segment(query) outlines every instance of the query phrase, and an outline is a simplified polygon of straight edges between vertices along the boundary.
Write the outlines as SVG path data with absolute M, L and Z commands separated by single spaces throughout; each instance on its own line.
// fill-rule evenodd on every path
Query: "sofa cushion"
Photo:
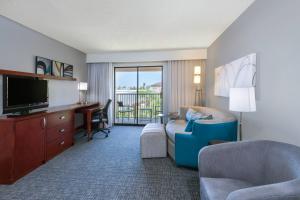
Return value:
M 201 179 L 200 177 L 200 184 L 201 200 L 225 200 L 230 193 L 237 190 L 246 188 L 250 187 L 254 186 L 253 185 L 247 182 L 242 181 L 234 179 L 220 178 L 206 178 L 202 177 Z
M 166 126 L 166 131 L 169 138 L 174 144 L 175 140 L 175 133 L 190 134 L 192 133 L 190 132 L 185 132 L 185 130 L 187 122 L 184 120 L 172 120 L 168 122 Z

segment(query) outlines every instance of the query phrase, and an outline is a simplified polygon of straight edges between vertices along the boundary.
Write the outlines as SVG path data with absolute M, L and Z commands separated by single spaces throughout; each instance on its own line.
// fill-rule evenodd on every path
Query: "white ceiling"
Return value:
M 255 0 L 0 0 L 0 14 L 68 45 L 87 53 L 92 53 L 112 51 L 130 51 L 151 50 L 172 49 L 203 48 L 207 47 Z

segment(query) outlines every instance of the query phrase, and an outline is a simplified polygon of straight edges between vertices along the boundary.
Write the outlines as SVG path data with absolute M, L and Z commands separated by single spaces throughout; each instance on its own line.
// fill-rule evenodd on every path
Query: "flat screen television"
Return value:
M 18 76 L 14 76 L 5 75 L 3 78 L 3 114 L 12 113 L 20 113 L 22 114 L 29 113 L 30 110 L 41 108 L 48 107 L 49 103 L 48 102 L 48 81 L 44 80 L 40 80 L 37 78 Z

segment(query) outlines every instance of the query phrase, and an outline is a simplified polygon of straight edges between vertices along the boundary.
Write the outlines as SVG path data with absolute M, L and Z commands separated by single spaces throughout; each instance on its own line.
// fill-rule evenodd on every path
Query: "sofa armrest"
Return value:
M 299 200 L 300 198 L 300 179 L 280 183 L 261 186 L 247 188 L 238 190 L 230 193 L 226 200 L 242 200 L 240 199 L 247 200 Z
M 203 141 L 191 134 L 184 134 L 176 133 L 175 136 L 175 160 L 177 165 L 182 166 L 188 166 L 193 168 L 197 168 L 198 166 L 197 158 L 200 149 L 205 146 L 205 142 Z
M 193 125 L 192 134 L 175 134 L 175 159 L 177 164 L 180 165 L 191 166 L 189 167 L 198 168 L 198 156 L 200 149 L 208 145 L 209 141 L 217 139 L 221 140 L 225 140 L 232 141 L 236 140 L 236 126 L 237 126 L 236 122 L 223 123 L 213 124 L 204 124 L 196 122 Z
M 199 167 L 199 177 L 224 178 L 230 178 L 237 179 L 250 182 L 254 184 L 259 183 L 261 179 L 264 175 L 264 156 L 267 148 L 261 148 L 264 144 L 263 142 L 251 141 L 244 142 L 235 142 L 213 145 L 203 148 L 199 153 L 198 163 Z

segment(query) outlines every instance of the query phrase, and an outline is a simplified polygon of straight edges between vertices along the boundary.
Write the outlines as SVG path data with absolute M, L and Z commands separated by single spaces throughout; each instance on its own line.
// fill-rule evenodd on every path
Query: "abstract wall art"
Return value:
M 63 75 L 63 68 L 64 64 L 60 62 L 56 61 L 52 61 L 52 75 L 60 77 L 64 76 Z
M 63 76 L 66 77 L 73 77 L 73 65 L 65 64 L 64 63 L 63 70 L 64 68 L 63 72 Z
M 256 54 L 251 54 L 236 60 L 230 63 L 216 68 L 215 71 L 215 79 L 214 92 L 215 96 L 218 96 L 229 97 L 229 92 L 230 88 L 245 87 L 255 87 L 256 77 Z
M 49 59 L 37 56 L 36 57 L 36 74 L 51 75 L 52 63 L 53 62 Z

